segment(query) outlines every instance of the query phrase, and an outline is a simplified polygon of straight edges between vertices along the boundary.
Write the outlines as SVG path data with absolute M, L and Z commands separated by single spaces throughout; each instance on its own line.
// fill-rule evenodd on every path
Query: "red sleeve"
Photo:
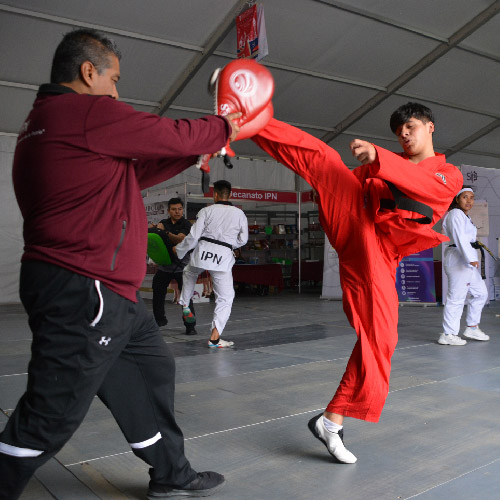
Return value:
M 279 162 L 286 166 L 307 181 L 314 189 L 319 190 L 339 182 L 352 182 L 353 178 L 351 171 L 345 166 L 337 152 L 319 139 L 295 127 L 272 118 L 266 127 L 255 136 L 251 138 L 258 146 Z
M 136 111 L 133 107 L 125 103 L 104 96 L 97 99 L 90 109 L 85 122 L 85 137 L 90 150 L 106 155 L 123 158 L 147 160 L 171 158 L 178 159 L 208 153 L 213 153 L 225 146 L 231 132 L 231 127 L 226 119 L 215 115 L 193 120 L 174 120 L 149 113 Z
M 406 159 L 381 147 L 375 146 L 378 154 L 378 163 L 369 165 L 370 177 L 375 177 L 391 182 L 406 195 L 410 198 L 431 206 L 438 218 L 443 216 L 456 193 L 461 189 L 463 182 L 463 177 L 460 171 L 453 165 L 446 163 L 443 155 L 436 155 L 417 164 L 412 163 Z
M 352 172 L 362 185 L 363 184 L 364 184 L 367 178 L 369 177 L 370 171 L 369 165 L 362 165 L 353 169 Z

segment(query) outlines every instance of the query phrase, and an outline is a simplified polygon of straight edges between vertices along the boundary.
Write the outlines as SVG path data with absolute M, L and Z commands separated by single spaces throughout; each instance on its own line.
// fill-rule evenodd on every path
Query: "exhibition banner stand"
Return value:
M 436 298 L 433 253 L 432 248 L 409 256 L 402 260 L 396 272 L 396 287 L 400 303 L 417 303 L 423 305 L 437 305 Z M 321 298 L 325 299 L 338 300 L 342 299 L 342 290 L 340 284 L 339 265 L 338 254 L 330 244 L 327 238 L 325 238 L 324 263 L 323 285 Z
M 396 287 L 400 303 L 408 303 L 431 304 L 437 305 L 436 296 L 434 268 L 433 249 L 428 249 L 406 257 L 399 264 L 396 274 Z

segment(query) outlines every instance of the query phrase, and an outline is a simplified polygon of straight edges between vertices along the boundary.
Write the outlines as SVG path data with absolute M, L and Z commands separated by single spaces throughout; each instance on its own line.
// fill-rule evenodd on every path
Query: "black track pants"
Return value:
M 166 272 L 158 269 L 153 278 L 152 284 L 153 294 L 152 307 L 153 305 L 153 313 L 156 321 L 160 322 L 166 319 L 165 308 L 165 300 L 169 283 L 174 279 L 177 281 L 179 290 L 181 293 L 183 285 L 183 275 L 182 271 L 178 272 Z M 195 316 L 194 304 L 191 298 L 189 305 L 192 312 Z M 190 330 L 190 325 L 183 320 L 187 330 Z M 181 314 L 180 307 L 179 308 L 179 314 Z
M 49 264 L 33 261 L 23 263 L 21 270 L 21 299 L 29 317 L 29 323 L 33 334 L 32 357 L 29 364 L 27 389 L 0 435 L 0 499 L 14 500 L 18 498 L 35 470 L 58 452 L 79 426 L 96 394 L 108 406 L 135 454 L 152 466 L 150 477 L 156 483 L 182 487 L 196 477 L 184 454 L 183 435 L 176 423 L 174 413 L 175 360 L 159 333 L 157 325 L 140 298 L 138 303 L 134 303 L 112 292 L 96 281 Z

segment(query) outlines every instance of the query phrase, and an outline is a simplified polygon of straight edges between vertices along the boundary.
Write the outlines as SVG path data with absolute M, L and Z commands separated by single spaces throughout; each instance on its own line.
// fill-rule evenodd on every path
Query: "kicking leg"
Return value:
M 295 127 L 286 124 L 273 118 L 268 125 L 257 135 L 252 138 L 255 143 L 277 160 L 306 180 L 318 193 L 319 199 L 320 220 L 330 241 L 336 250 L 340 251 L 349 244 L 352 233 L 352 224 L 358 224 L 358 219 L 363 217 L 364 205 L 364 198 L 362 186 L 359 180 L 353 173 L 342 161 L 339 154 L 333 149 L 320 140 Z

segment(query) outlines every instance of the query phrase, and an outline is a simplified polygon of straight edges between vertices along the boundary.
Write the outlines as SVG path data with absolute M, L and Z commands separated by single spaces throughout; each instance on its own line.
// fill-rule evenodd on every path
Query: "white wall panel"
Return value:
M 0 212 L 1 216 L 0 229 L 0 303 L 12 303 L 19 302 L 19 293 L 18 295 L 20 262 L 23 249 L 22 228 L 23 221 L 15 197 L 12 184 L 12 168 L 13 154 L 17 137 L 0 136 Z

